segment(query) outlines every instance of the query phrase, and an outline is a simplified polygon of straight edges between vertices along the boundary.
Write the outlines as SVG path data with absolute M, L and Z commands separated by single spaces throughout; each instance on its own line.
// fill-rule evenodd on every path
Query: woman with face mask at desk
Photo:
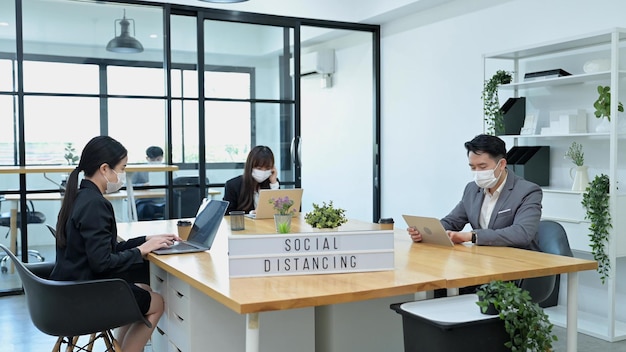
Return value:
M 270 148 L 266 146 L 255 146 L 249 153 L 244 168 L 243 174 L 227 181 L 225 185 L 225 191 L 223 200 L 230 201 L 229 206 L 226 213 L 235 210 L 242 210 L 247 213 L 254 212 L 257 206 L 260 189 L 279 189 L 279 182 L 277 178 L 277 171 L 274 164 L 274 155 Z
M 116 338 L 125 352 L 142 352 L 164 310 L 164 302 L 162 296 L 152 291 L 147 284 L 137 283 L 137 278 L 148 276 L 145 256 L 153 250 L 168 247 L 181 238 L 173 234 L 168 234 L 137 237 L 124 242 L 117 242 L 117 227 L 113 206 L 102 194 L 117 192 L 125 182 L 125 169 L 128 158 L 127 151 L 119 142 L 108 136 L 98 136 L 90 140 L 83 150 L 79 164 L 71 173 L 68 179 L 66 191 L 58 218 L 56 230 L 56 264 L 49 278 L 54 280 L 67 281 L 77 281 L 116 278 L 125 279 L 129 284 L 141 311 L 152 324 L 152 328 L 147 327 L 143 322 L 135 322 L 117 329 Z M 78 184 L 79 172 L 84 172 L 84 179 Z

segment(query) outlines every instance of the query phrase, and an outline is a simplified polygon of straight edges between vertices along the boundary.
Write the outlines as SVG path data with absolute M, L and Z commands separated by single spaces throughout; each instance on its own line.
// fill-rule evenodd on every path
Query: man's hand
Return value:
M 446 231 L 453 243 L 458 244 L 471 241 L 472 236 L 471 232 L 462 232 Z
M 421 242 L 422 240 L 422 236 L 420 232 L 414 227 L 410 227 L 406 229 L 413 242 Z

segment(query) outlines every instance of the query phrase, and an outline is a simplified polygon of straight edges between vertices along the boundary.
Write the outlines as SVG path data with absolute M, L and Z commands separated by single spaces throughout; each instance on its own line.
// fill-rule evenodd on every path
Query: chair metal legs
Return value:
M 39 251 L 35 250 L 27 250 L 28 255 L 34 258 L 35 258 L 40 262 L 46 261 L 45 260 L 45 258 L 41 255 Z M 8 262 L 10 258 L 8 256 L 4 256 L 0 261 L 0 270 L 3 274 L 4 273 L 8 272 L 7 262 Z
M 76 336 L 72 337 L 59 337 L 56 342 L 51 352 L 62 352 L 63 343 L 66 345 L 64 352 L 76 352 L 81 351 L 92 352 L 96 339 L 102 338 L 106 348 L 105 352 L 122 352 L 121 346 L 120 346 L 118 341 L 114 338 L 113 333 L 109 330 L 98 333 L 94 333 L 89 336 L 89 340 L 83 345 L 78 345 L 79 339 L 80 337 Z

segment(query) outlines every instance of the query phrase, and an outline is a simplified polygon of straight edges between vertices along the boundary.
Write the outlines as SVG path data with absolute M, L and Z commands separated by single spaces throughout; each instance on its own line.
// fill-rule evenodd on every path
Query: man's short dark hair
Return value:
M 164 154 L 163 149 L 157 146 L 151 146 L 147 148 L 146 153 L 147 157 L 151 159 L 154 159 L 158 157 L 162 157 Z
M 488 153 L 492 159 L 497 161 L 498 160 L 506 157 L 506 149 L 505 142 L 498 137 L 492 135 L 480 134 L 475 137 L 470 141 L 466 142 L 464 145 L 467 150 L 467 155 L 471 152 L 477 154 Z

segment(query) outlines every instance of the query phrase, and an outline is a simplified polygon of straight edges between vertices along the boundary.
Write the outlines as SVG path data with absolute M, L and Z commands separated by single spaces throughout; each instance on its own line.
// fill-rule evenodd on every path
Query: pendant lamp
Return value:
M 129 29 L 130 21 L 132 21 L 133 27 L 133 35 L 135 35 L 135 23 L 133 19 L 127 19 L 125 16 L 125 9 L 124 14 L 122 19 L 116 19 L 114 22 L 114 35 L 117 35 L 116 29 L 118 21 L 121 28 L 120 36 L 115 36 L 107 45 L 105 50 L 118 53 L 139 53 L 144 50 L 142 44 L 136 39 L 129 34 Z

